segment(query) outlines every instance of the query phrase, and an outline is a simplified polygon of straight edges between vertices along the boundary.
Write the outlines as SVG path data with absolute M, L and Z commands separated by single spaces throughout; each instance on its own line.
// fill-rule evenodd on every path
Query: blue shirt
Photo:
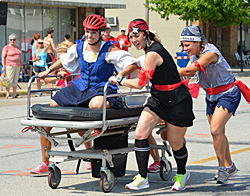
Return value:
M 40 59 L 41 60 L 36 60 L 35 63 L 36 66 L 41 67 L 46 67 L 47 66 L 46 61 L 47 55 L 44 50 L 43 48 L 41 53 L 38 53 L 38 48 L 36 51 L 36 57 L 38 57 L 39 55 Z

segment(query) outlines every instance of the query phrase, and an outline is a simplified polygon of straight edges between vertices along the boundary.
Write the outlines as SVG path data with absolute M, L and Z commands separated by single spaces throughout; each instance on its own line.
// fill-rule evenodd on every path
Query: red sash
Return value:
M 249 105 L 250 103 L 250 89 L 242 82 L 238 80 L 235 80 L 235 82 L 225 85 L 219 86 L 218 87 L 203 89 L 210 95 L 214 95 L 225 91 L 229 89 L 235 84 L 240 90 L 245 99 L 248 103 Z
M 219 86 L 217 87 L 203 89 L 207 92 L 205 93 L 208 93 L 210 95 L 214 95 L 225 91 L 231 88 L 235 83 L 234 82 L 229 84 Z
M 189 80 L 187 79 L 185 80 L 181 80 L 183 81 L 174 84 L 164 85 L 154 85 L 155 88 L 160 91 L 171 91 L 177 88 L 182 84 L 188 88 L 188 84 Z

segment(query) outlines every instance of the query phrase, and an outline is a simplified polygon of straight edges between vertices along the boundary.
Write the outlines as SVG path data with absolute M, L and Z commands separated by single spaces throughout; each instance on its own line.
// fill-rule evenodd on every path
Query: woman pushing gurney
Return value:
M 94 109 L 102 108 L 103 104 L 103 87 L 108 80 L 113 74 L 114 68 L 119 72 L 118 76 L 125 76 L 134 71 L 137 66 L 137 61 L 132 55 L 125 51 L 117 48 L 110 42 L 104 42 L 101 37 L 101 31 L 106 30 L 106 23 L 104 18 L 99 15 L 88 15 L 83 23 L 85 30 L 85 35 L 74 45 L 69 48 L 66 54 L 62 54 L 59 60 L 54 63 L 49 69 L 39 74 L 41 78 L 46 76 L 51 72 L 63 66 L 68 72 L 75 73 L 80 69 L 81 77 L 73 82 L 72 85 L 65 88 L 55 94 L 50 101 L 50 106 L 70 106 L 96 108 Z M 43 147 L 42 149 L 42 162 L 34 169 L 30 172 L 37 173 L 41 173 L 48 172 L 49 161 L 45 154 Z M 111 97 L 107 99 L 107 108 L 123 108 L 123 104 L 120 97 Z M 51 142 L 42 136 L 40 136 L 41 146 L 46 146 L 50 151 L 51 147 Z M 118 88 L 116 85 L 110 84 L 108 86 L 107 94 L 116 94 Z M 44 127 L 46 132 L 50 133 L 52 127 Z
M 194 115 L 192 109 L 192 98 L 186 87 L 182 83 L 175 64 L 171 56 L 168 52 L 158 41 L 153 33 L 149 31 L 146 21 L 139 19 L 135 19 L 129 23 L 129 38 L 137 50 L 143 50 L 146 54 L 145 61 L 142 70 L 139 71 L 138 78 L 134 79 L 126 79 L 121 76 L 116 77 L 112 76 L 110 80 L 115 84 L 125 85 L 129 87 L 141 89 L 149 79 L 152 84 L 151 91 L 152 97 L 149 98 L 140 116 L 140 118 L 135 131 L 135 150 L 136 158 L 139 170 L 139 174 L 134 177 L 134 181 L 125 186 L 127 189 L 138 190 L 150 187 L 149 186 L 147 174 L 147 167 L 150 149 L 148 141 L 148 137 L 161 119 L 165 120 L 168 124 L 167 138 L 173 150 L 174 157 L 177 164 L 177 174 L 173 179 L 175 182 L 171 190 L 184 190 L 186 187 L 186 182 L 189 178 L 190 174 L 186 169 L 186 165 L 188 154 L 186 146 L 183 143 L 186 128 L 193 125 Z

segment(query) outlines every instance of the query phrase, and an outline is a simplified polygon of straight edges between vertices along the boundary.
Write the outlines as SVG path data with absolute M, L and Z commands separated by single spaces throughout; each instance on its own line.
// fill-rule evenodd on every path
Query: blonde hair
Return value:
M 69 45 L 65 43 L 60 43 L 62 44 L 58 44 L 56 51 L 56 53 L 61 52 L 67 52 L 67 51 L 70 46 L 71 45 Z
M 14 38 L 16 38 L 16 34 L 14 33 L 13 33 L 9 35 L 9 39 Z

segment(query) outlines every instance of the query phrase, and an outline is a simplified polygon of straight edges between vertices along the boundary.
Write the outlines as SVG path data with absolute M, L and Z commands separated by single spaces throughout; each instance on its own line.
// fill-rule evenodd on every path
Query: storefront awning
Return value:
M 2 1 L 12 3 L 31 4 L 47 5 L 62 6 L 81 7 L 85 7 L 104 8 L 113 8 L 111 9 L 118 8 L 126 8 L 126 5 L 123 0 L 0 0 L 0 2 Z

